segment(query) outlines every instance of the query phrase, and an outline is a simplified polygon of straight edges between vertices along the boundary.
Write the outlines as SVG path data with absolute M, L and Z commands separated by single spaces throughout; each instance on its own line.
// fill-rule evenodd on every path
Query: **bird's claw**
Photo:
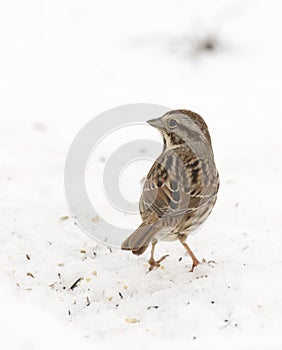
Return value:
M 200 263 L 197 259 L 197 261 L 193 261 L 192 268 L 191 266 L 190 272 L 193 272 L 195 268 L 196 267 L 201 264 L 206 264 L 210 265 L 215 264 L 217 263 L 213 260 L 211 260 L 207 261 L 203 258 L 201 262 Z
M 191 268 L 189 272 L 193 272 L 195 268 L 196 267 L 200 264 L 201 264 L 198 260 L 194 260 Z
M 163 256 L 158 260 L 157 261 L 152 258 L 151 257 L 149 261 L 148 261 L 150 265 L 149 270 L 148 269 L 147 273 L 151 271 L 156 267 L 160 267 L 161 265 L 160 263 L 169 256 L 168 254 Z

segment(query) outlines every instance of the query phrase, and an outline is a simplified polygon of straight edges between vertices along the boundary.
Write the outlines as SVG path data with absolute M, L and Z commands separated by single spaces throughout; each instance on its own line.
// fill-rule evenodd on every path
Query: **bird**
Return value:
M 197 258 L 187 243 L 188 236 L 199 228 L 209 216 L 216 202 L 219 186 L 219 175 L 215 163 L 210 134 L 207 125 L 202 117 L 197 113 L 184 109 L 180 109 L 167 112 L 159 118 L 148 120 L 148 124 L 158 129 L 163 137 L 163 150 L 152 166 L 145 180 L 139 203 L 139 209 L 142 220 L 141 224 L 121 245 L 121 250 L 129 250 L 136 255 L 142 255 L 151 243 L 151 253 L 149 261 L 149 271 L 160 266 L 162 261 L 169 255 L 164 255 L 159 260 L 154 259 L 155 248 L 158 241 L 179 241 L 183 246 L 192 259 L 191 271 L 201 263 Z

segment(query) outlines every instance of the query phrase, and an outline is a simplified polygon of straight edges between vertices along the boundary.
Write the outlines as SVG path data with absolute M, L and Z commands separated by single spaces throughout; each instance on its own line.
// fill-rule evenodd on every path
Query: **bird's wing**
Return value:
M 176 150 L 168 150 L 160 155 L 148 173 L 147 178 L 144 184 L 143 191 L 140 201 L 140 209 L 143 219 L 154 212 L 159 217 L 174 216 L 194 211 L 211 199 L 217 192 L 217 172 L 213 160 L 205 159 L 198 159 L 194 154 L 187 152 L 188 153 L 179 152 Z

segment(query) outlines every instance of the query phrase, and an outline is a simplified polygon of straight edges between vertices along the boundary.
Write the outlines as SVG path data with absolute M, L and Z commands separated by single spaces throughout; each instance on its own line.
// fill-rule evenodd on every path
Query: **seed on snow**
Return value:
M 140 322 L 138 319 L 134 318 L 127 318 L 124 320 L 128 323 L 135 323 Z
M 61 217 L 60 218 L 61 221 L 65 221 L 66 220 L 70 218 L 68 217 L 70 216 L 66 215 Z

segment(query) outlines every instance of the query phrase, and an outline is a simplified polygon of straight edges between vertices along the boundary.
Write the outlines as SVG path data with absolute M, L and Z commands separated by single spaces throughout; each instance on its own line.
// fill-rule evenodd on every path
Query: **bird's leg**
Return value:
M 153 270 L 155 266 L 156 267 L 160 267 L 160 263 L 167 257 L 169 256 L 167 255 L 162 256 L 159 260 L 156 261 L 154 258 L 154 254 L 156 243 L 157 245 L 157 240 L 154 238 L 153 237 L 152 244 L 151 255 L 149 261 L 148 261 L 150 265 L 148 272 Z
M 186 240 L 186 236 L 182 235 L 179 235 L 178 237 L 180 242 L 181 242 L 184 247 L 192 259 L 193 262 L 192 267 L 190 271 L 191 272 L 193 272 L 194 268 L 200 264 L 199 260 L 196 257 L 185 241 Z

